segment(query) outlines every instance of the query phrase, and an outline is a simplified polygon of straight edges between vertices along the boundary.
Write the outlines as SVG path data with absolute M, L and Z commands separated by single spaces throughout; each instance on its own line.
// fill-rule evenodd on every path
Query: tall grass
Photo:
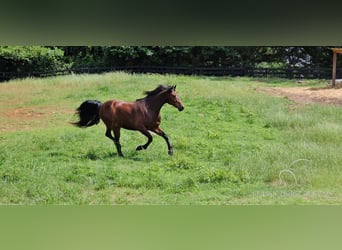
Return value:
M 290 101 L 284 98 L 270 97 L 255 90 L 259 87 L 271 84 L 260 79 L 203 77 L 166 75 L 146 75 L 119 73 L 109 73 L 98 75 L 74 75 L 40 79 L 29 79 L 14 81 L 0 85 L 0 203 L 5 204 L 263 204 L 341 203 L 341 197 L 341 130 L 342 112 L 340 108 L 316 104 L 293 108 Z M 142 91 L 155 88 L 159 84 L 177 84 L 177 89 L 186 109 L 180 113 L 173 107 L 167 105 L 162 108 L 162 127 L 169 136 L 174 146 L 174 157 L 168 157 L 166 144 L 162 138 L 155 136 L 148 150 L 136 152 L 135 147 L 147 139 L 136 131 L 122 130 L 121 143 L 125 158 L 119 158 L 111 141 L 104 136 L 105 129 L 103 123 L 87 129 L 78 129 L 67 123 L 73 120 L 73 110 L 86 99 L 98 99 L 102 101 L 117 99 L 133 101 L 143 96 Z M 19 114 L 11 116 L 10 112 L 28 107 L 32 114 L 29 118 Z M 294 84 L 287 80 L 286 85 Z

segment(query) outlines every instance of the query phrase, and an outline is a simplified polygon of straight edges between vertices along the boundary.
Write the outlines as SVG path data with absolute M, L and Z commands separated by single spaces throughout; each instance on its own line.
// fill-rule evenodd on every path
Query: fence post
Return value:
M 337 55 L 336 51 L 333 50 L 333 63 L 332 78 L 332 87 L 334 88 L 336 84 L 336 69 Z

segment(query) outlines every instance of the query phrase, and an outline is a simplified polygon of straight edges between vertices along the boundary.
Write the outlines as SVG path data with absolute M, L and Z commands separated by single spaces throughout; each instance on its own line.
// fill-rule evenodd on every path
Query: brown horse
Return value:
M 79 116 L 79 121 L 74 123 L 73 124 L 79 127 L 89 127 L 99 123 L 100 119 L 106 124 L 106 131 L 105 136 L 111 139 L 115 145 L 119 156 L 123 156 L 121 149 L 120 138 L 120 129 L 122 128 L 130 130 L 135 130 L 139 131 L 149 139 L 145 145 L 139 145 L 136 150 L 146 149 L 152 141 L 152 137 L 149 131 L 151 131 L 164 138 L 168 147 L 168 153 L 171 157 L 173 153 L 172 146 L 167 135 L 163 131 L 160 127 L 161 120 L 160 111 L 163 105 L 167 103 L 175 107 L 181 112 L 184 108 L 184 107 L 176 92 L 176 86 L 167 86 L 159 85 L 157 88 L 151 91 L 145 91 L 146 97 L 138 99 L 134 102 L 128 102 L 115 100 L 111 100 L 104 103 L 94 100 L 88 100 L 82 103 L 75 113 Z M 112 130 L 114 134 L 114 137 L 111 132 Z

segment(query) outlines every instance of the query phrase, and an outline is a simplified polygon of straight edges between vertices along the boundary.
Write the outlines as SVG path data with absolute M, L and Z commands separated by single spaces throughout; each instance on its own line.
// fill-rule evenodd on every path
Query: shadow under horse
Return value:
M 121 150 L 120 137 L 120 129 L 136 130 L 140 132 L 148 138 L 148 141 L 143 145 L 137 146 L 136 150 L 147 149 L 153 139 L 149 131 L 151 131 L 164 138 L 168 147 L 168 153 L 171 157 L 173 154 L 172 146 L 167 135 L 160 127 L 161 120 L 160 111 L 163 105 L 167 103 L 175 107 L 180 111 L 181 111 L 185 108 L 176 92 L 176 85 L 168 86 L 159 85 L 158 87 L 150 91 L 145 91 L 146 97 L 138 99 L 134 102 L 130 102 L 115 100 L 110 100 L 103 103 L 96 100 L 88 100 L 84 102 L 77 108 L 76 113 L 79 118 L 79 122 L 71 123 L 78 127 L 89 127 L 98 124 L 102 120 L 106 126 L 105 136 L 111 139 L 114 143 L 119 156 L 124 156 Z M 114 137 L 112 134 L 113 130 Z

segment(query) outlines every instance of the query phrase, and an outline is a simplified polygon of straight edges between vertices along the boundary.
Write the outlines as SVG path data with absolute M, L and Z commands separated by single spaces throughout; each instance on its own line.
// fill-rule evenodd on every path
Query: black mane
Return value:
M 159 86 L 154 89 L 155 90 L 148 91 L 144 91 L 144 95 L 145 94 L 147 95 L 143 98 L 137 99 L 137 101 L 140 100 L 151 97 L 157 95 L 162 92 L 169 89 L 174 88 L 173 86 L 169 86 L 159 85 Z

